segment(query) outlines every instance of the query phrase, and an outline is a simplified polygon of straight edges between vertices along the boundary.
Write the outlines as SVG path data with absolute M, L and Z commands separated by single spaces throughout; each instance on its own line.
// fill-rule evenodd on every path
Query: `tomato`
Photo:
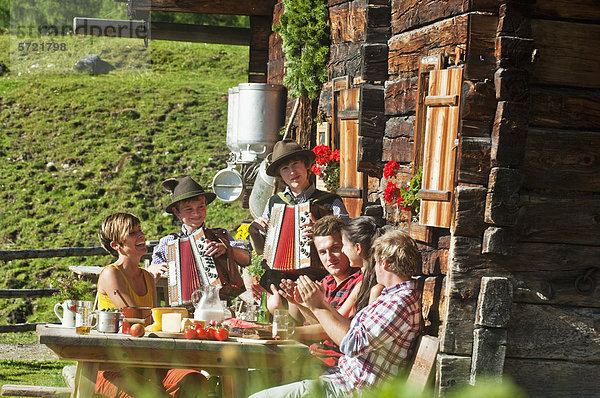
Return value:
M 201 340 L 206 340 L 208 337 L 208 331 L 205 329 L 200 325 L 195 325 L 195 328 L 194 328 L 197 338 Z
M 185 338 L 189 340 L 194 339 L 196 338 L 196 334 L 195 330 L 191 328 L 188 328 L 184 330 L 184 334 Z
M 214 327 L 216 327 L 218 324 L 218 322 L 214 320 L 210 320 L 209 322 L 209 326 Z
M 229 332 L 228 330 L 224 328 L 221 328 L 215 331 L 215 336 L 218 341 L 223 341 L 227 340 L 229 336 Z
M 210 340 L 216 340 L 216 330 L 213 328 L 207 328 L 208 338 Z

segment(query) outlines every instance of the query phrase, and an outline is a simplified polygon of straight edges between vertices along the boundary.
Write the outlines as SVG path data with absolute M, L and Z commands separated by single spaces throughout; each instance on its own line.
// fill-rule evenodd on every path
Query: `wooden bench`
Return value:
M 439 340 L 437 337 L 426 335 L 422 335 L 420 339 L 414 361 L 407 379 L 407 383 L 415 387 L 420 393 L 424 390 L 430 377 L 432 369 L 433 369 L 439 348 Z
M 69 397 L 71 394 L 71 388 L 63 387 L 33 386 L 35 385 L 25 385 L 3 384 L 0 396 L 32 397 Z

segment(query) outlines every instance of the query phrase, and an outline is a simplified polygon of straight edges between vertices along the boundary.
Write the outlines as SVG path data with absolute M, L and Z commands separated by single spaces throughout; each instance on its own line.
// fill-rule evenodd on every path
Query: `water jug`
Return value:
M 191 299 L 195 307 L 194 318 L 195 320 L 204 321 L 207 325 L 211 320 L 219 323 L 224 320 L 224 308 L 220 300 L 219 291 L 222 285 L 205 285 L 191 294 Z

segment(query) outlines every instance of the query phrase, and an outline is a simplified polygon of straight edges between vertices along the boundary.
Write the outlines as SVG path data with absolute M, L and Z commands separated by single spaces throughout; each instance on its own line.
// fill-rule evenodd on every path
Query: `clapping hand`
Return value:
M 308 308 L 312 310 L 316 308 L 325 308 L 325 297 L 322 285 L 319 283 L 312 281 L 309 277 L 305 275 L 301 275 L 297 281 L 297 285 L 296 289 L 301 297 L 303 302 Z

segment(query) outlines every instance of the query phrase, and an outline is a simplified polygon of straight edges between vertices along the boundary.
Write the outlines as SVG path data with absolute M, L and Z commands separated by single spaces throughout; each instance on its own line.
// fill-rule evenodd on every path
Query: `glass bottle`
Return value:
M 257 315 L 257 322 L 262 323 L 269 323 L 270 321 L 270 315 L 269 311 L 267 307 L 267 293 L 262 291 L 260 307 L 258 308 Z

